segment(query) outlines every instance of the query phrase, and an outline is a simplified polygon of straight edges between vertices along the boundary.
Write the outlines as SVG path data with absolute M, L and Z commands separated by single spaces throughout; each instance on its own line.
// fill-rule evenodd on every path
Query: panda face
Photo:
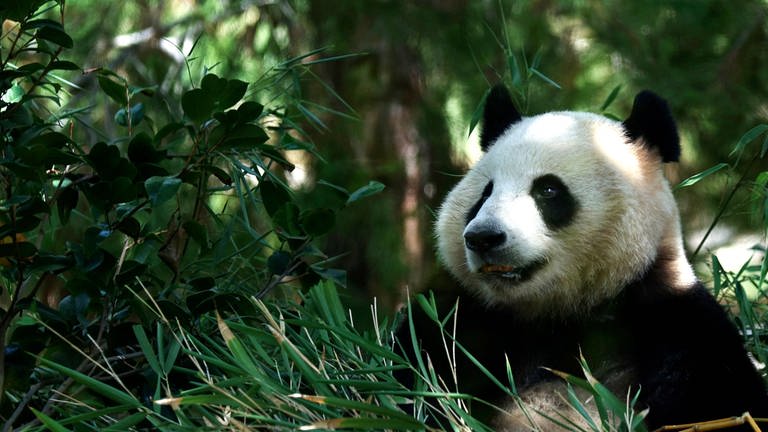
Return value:
M 500 134 L 489 147 L 486 153 L 449 194 L 440 210 L 436 227 L 439 254 L 446 267 L 467 287 L 492 304 L 514 306 L 524 315 L 566 315 L 583 311 L 613 296 L 647 269 L 670 236 L 679 242 L 679 227 L 674 200 L 662 173 L 659 152 L 631 143 L 621 123 L 594 114 L 571 112 L 557 112 L 521 119 Z
M 554 174 L 550 173 L 536 177 L 532 182 L 526 196 L 527 203 L 521 205 L 520 214 L 526 213 L 529 217 L 527 224 L 514 225 L 504 221 L 499 215 L 504 215 L 504 203 L 500 201 L 501 193 L 493 194 L 493 180 L 489 181 L 483 191 L 481 198 L 470 210 L 467 216 L 467 224 L 463 232 L 467 261 L 482 273 L 507 279 L 511 282 L 522 282 L 529 279 L 535 272 L 546 264 L 545 256 L 537 256 L 535 252 L 537 244 L 543 244 L 546 239 L 541 236 L 526 236 L 526 233 L 553 231 L 564 228 L 573 222 L 578 205 L 576 200 L 562 180 Z M 527 247 L 516 244 L 521 239 Z

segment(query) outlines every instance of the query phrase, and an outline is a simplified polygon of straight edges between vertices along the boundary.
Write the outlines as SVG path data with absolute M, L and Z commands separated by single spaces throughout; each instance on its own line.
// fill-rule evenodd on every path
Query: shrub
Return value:
M 109 406 L 135 407 L 135 413 L 154 412 L 152 401 L 192 379 L 184 374 L 173 384 L 168 377 L 181 345 L 166 346 L 169 328 L 156 328 L 157 320 L 199 337 L 217 326 L 212 314 L 251 316 L 260 312 L 250 297 L 261 298 L 274 293 L 293 299 L 302 289 L 327 279 L 343 285 L 345 276 L 313 242 L 333 228 L 337 211 L 383 188 L 375 181 L 353 192 L 325 183 L 339 199 L 319 207 L 301 206 L 282 175 L 293 168 L 285 151 L 316 152 L 295 122 L 302 116 L 310 121 L 320 121 L 301 105 L 299 83 L 319 51 L 278 64 L 253 84 L 203 71 L 201 79 L 178 100 L 168 100 L 154 86 L 135 86 L 118 73 L 105 68 L 85 70 L 65 57 L 74 42 L 64 28 L 64 1 L 49 2 L 7 2 L 0 6 L 0 22 L 4 22 L 0 51 L 0 278 L 4 288 L 0 318 L 0 416 L 6 420 L 6 430 Z M 67 105 L 81 92 L 98 92 L 105 96 L 99 105 L 84 107 Z M 109 113 L 104 131 L 89 122 L 88 113 Z M 148 353 L 151 346 L 161 349 L 162 369 Z M 107 389 L 114 386 L 124 392 L 119 397 Z M 274 101 L 266 107 L 258 102 L 262 99 Z M 60 401 L 70 398 L 76 409 Z

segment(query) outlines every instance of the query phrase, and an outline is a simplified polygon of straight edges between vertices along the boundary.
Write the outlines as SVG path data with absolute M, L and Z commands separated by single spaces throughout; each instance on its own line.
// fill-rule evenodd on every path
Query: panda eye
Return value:
M 553 174 L 546 174 L 535 179 L 532 183 L 530 193 L 534 200 L 543 220 L 549 229 L 555 230 L 567 226 L 573 221 L 579 207 L 578 203 L 566 185 L 560 178 Z
M 531 193 L 534 198 L 538 200 L 550 200 L 559 197 L 563 192 L 567 190 L 559 178 L 553 175 L 546 175 L 536 179 L 533 183 L 531 190 Z
M 486 199 L 490 197 L 493 191 L 493 183 L 492 181 L 487 184 L 482 192 L 481 199 Z
M 560 189 L 554 186 L 543 186 L 540 190 L 536 191 L 537 197 L 544 199 L 551 199 L 556 197 L 560 193 Z

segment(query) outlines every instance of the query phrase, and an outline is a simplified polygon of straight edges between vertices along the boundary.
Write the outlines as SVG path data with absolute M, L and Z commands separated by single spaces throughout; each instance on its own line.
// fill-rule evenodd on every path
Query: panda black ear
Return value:
M 633 141 L 641 137 L 646 146 L 657 148 L 664 162 L 678 162 L 680 155 L 680 143 L 676 125 L 666 101 L 652 92 L 646 90 L 639 93 L 635 98 L 632 110 L 629 116 L 623 123 L 628 137 Z
M 520 114 L 514 106 L 512 99 L 508 90 L 503 84 L 496 84 L 490 91 L 487 96 L 483 113 L 483 122 L 480 140 L 481 148 L 484 152 L 496 141 L 509 126 L 523 119 Z

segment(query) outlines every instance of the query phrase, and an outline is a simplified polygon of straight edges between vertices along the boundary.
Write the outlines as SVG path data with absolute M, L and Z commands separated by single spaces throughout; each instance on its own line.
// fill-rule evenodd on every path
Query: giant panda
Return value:
M 459 283 L 460 290 L 435 289 L 441 317 L 453 310 L 455 321 L 445 324 L 456 340 L 502 383 L 508 383 L 507 364 L 511 369 L 517 391 L 528 409 L 522 410 L 448 339 L 443 337 L 433 319 L 414 303 L 410 312 L 419 346 L 435 373 L 453 389 L 454 371 L 459 390 L 495 404 L 500 410 L 476 403 L 473 412 L 500 430 L 557 430 L 551 418 L 583 424 L 583 418 L 565 404 L 565 384 L 551 370 L 583 376 L 578 359 L 583 356 L 595 377 L 622 398 L 640 391 L 636 409 L 647 410 L 646 424 L 649 428 L 736 416 L 748 411 L 754 416 L 768 416 L 768 399 L 764 382 L 748 356 L 739 333 L 715 299 L 696 278 L 685 256 L 677 207 L 662 166 L 679 160 L 680 148 L 676 126 L 666 102 L 648 90 L 637 94 L 629 117 L 623 123 L 592 113 L 563 111 L 522 118 L 503 84 L 490 90 L 484 106 L 480 144 L 484 154 L 448 194 L 438 212 L 435 231 L 439 259 Z M 410 325 L 401 325 L 397 335 L 405 355 L 414 362 Z

